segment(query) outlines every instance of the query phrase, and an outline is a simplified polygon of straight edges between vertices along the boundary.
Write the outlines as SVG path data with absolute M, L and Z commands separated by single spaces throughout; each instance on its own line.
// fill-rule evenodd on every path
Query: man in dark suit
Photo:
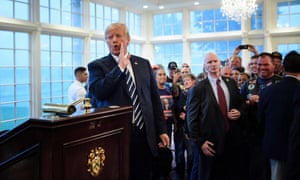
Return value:
M 296 88 L 300 88 L 300 81 L 296 78 L 299 78 L 300 70 L 300 56 L 296 51 L 292 51 L 285 56 L 283 65 L 285 70 L 285 75 L 279 83 L 270 86 L 261 91 L 258 107 L 259 122 L 261 125 L 263 132 L 263 136 L 262 147 L 265 157 L 269 159 L 270 163 L 271 175 L 271 179 L 283 180 L 286 179 L 286 165 L 288 154 L 288 139 L 291 122 L 292 122 L 294 113 L 293 104 L 295 92 Z
M 91 95 L 96 101 L 97 107 L 105 107 L 115 105 L 122 106 L 133 105 L 134 110 L 131 129 L 130 150 L 130 180 L 151 179 L 152 158 L 158 155 L 158 146 L 162 147 L 166 147 L 170 145 L 165 122 L 164 121 L 162 108 L 159 97 L 155 80 L 152 74 L 152 69 L 148 60 L 132 55 L 127 52 L 127 47 L 130 41 L 130 37 L 126 25 L 121 23 L 113 23 L 106 28 L 105 35 L 105 39 L 110 51 L 109 55 L 91 62 L 88 66 L 89 74 L 89 91 Z M 131 80 L 131 89 L 128 89 L 129 79 L 129 75 Z M 137 123 L 134 118 L 141 117 Z M 131 94 L 133 89 L 138 93 Z M 132 99 L 133 96 L 137 99 Z M 141 114 L 136 112 L 141 112 Z
M 285 179 L 292 180 L 299 180 L 300 178 L 300 140 L 299 142 L 300 136 L 300 88 L 299 88 L 295 91 L 294 104 L 294 117 L 291 126 L 289 134 L 289 149 L 288 153 L 287 170 L 286 175 L 287 173 L 287 178 Z M 300 73 L 298 79 L 300 80 Z
M 188 129 L 190 133 L 190 138 L 196 142 L 199 148 L 199 155 L 200 161 L 199 176 L 199 180 L 221 179 L 232 179 L 232 177 L 239 177 L 240 172 L 238 168 L 240 158 L 239 154 L 240 134 L 240 130 L 238 126 L 238 120 L 240 116 L 240 112 L 238 109 L 242 101 L 236 82 L 233 79 L 220 76 L 220 61 L 216 54 L 212 53 L 208 53 L 205 58 L 204 63 L 204 67 L 208 77 L 197 84 L 190 90 L 187 99 L 187 119 Z M 218 82 L 225 93 L 225 98 L 221 97 L 218 91 Z M 224 99 L 226 102 L 225 113 L 220 105 Z

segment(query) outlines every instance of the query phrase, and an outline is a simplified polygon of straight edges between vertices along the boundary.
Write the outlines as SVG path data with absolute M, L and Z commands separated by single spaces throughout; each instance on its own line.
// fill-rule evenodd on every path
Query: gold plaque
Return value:
M 94 177 L 95 177 L 99 176 L 101 172 L 102 172 L 104 168 L 105 154 L 105 150 L 101 147 L 97 147 L 93 149 L 92 148 L 88 156 L 88 167 L 87 171 Z

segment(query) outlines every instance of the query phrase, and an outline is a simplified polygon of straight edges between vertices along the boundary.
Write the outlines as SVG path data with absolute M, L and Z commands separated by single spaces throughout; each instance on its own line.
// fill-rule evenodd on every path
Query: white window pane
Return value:
M 300 11 L 300 1 L 299 0 L 297 1 L 291 1 L 290 6 L 291 6 L 290 11 L 291 14 L 298 13 L 299 15 Z
M 69 12 L 62 12 L 62 23 L 60 24 L 64 25 L 71 26 L 71 16 Z
M 287 2 L 281 2 L 277 3 L 277 14 L 279 15 L 288 14 L 289 13 L 288 4 Z
M 290 26 L 289 21 L 289 16 L 285 15 L 286 16 L 281 15 L 283 16 L 278 16 L 277 21 L 277 27 L 289 27 Z
M 2 120 L 6 120 L 13 119 L 14 117 L 15 109 L 13 104 L 3 104 L 1 105 L 0 103 L 0 119 Z M 14 121 L 9 121 L 11 122 L 2 123 L 0 120 L 1 126 L 0 125 L 1 130 L 2 130 L 13 129 L 11 128 L 15 127 L 15 125 Z M 1 100 L 1 96 L 0 94 L 0 98 Z
M 40 6 L 49 7 L 49 1 L 51 0 L 40 0 Z
M 7 48 L 11 49 L 13 48 L 14 40 L 13 32 L 7 31 L 0 31 L 0 49 L 3 48 Z
M 62 48 L 61 43 L 61 37 L 57 36 L 51 36 L 51 50 L 54 51 L 61 51 Z
M 28 20 L 29 20 L 29 6 L 28 4 L 15 2 L 15 18 L 19 19 Z
M 61 15 L 61 14 L 59 10 L 57 10 L 51 9 L 50 12 L 50 23 L 55 24 L 60 24 L 61 20 L 60 21 Z
M 63 80 L 66 81 L 72 81 L 73 79 L 74 74 L 73 71 L 72 67 L 63 67 Z
M 71 11 L 72 0 L 63 0 L 61 1 L 62 5 L 62 8 L 60 8 L 64 11 L 72 12 Z
M 0 7 L 1 11 L 0 12 L 0 16 L 9 17 L 9 18 L 13 18 L 13 1 L 5 0 L 1 0 L 0 3 Z
M 299 22 L 300 16 L 300 12 L 299 14 L 295 14 L 290 16 L 291 21 L 290 22 L 290 26 L 293 27 L 300 27 L 300 20 Z
M 41 62 L 41 66 L 50 66 L 50 52 L 48 51 L 42 51 L 41 53 L 41 57 L 40 60 L 41 58 L 40 64 Z
M 72 64 L 72 53 L 70 52 L 64 52 L 63 55 L 63 65 L 66 66 L 71 66 Z
M 44 82 L 49 82 L 50 80 L 50 67 L 42 67 L 41 70 L 41 81 Z M 42 95 L 43 97 L 43 94 Z
M 95 13 L 96 15 L 95 10 L 96 8 L 95 3 L 90 2 L 92 3 L 89 4 L 90 8 L 90 12 L 89 10 L 90 14 L 90 17 L 95 17 L 96 16 Z
M 59 82 L 55 82 L 57 83 L 51 83 L 51 87 L 52 95 L 53 97 L 58 96 L 62 96 L 62 84 Z M 62 98 L 59 98 L 59 99 L 57 99 L 58 101 L 53 100 L 53 102 L 57 103 L 61 103 L 62 101 L 63 100 L 58 100 Z
M 49 23 L 50 22 L 49 13 L 49 9 L 44 7 L 41 7 L 40 10 L 40 21 L 45 23 Z
M 57 81 L 61 81 L 62 79 L 62 71 L 61 67 L 52 67 L 51 70 L 51 81 L 55 81 L 53 82 Z M 61 95 L 60 93 L 59 95 Z
M 227 26 L 227 21 L 217 21 L 215 24 L 216 28 L 216 32 L 222 32 L 227 30 L 228 29 Z
M 14 80 L 15 76 L 14 72 L 14 68 L 1 68 L 0 75 L 1 79 L 0 77 L 0 84 L 14 84 Z M 1 91 L 0 91 L 1 93 L 3 92 Z M 4 102 L 6 101 L 1 101 Z
M 82 27 L 82 18 L 81 14 L 72 14 L 72 26 L 78 27 Z
M 60 10 L 61 5 L 60 7 L 61 0 L 50 0 L 50 8 L 58 10 L 59 8 Z
M 62 65 L 61 53 L 59 52 L 52 52 L 51 55 L 51 66 L 58 66 Z
M 16 50 L 15 53 L 16 58 L 15 63 L 16 66 L 29 66 L 29 51 L 27 50 Z
M 27 33 L 15 33 L 15 37 L 18 42 L 18 43 L 15 44 L 15 48 L 18 49 L 27 49 L 28 51 L 29 47 L 29 34 Z
M 18 102 L 20 103 L 16 103 L 16 118 L 24 118 L 28 120 L 28 118 L 30 115 L 30 103 L 28 102 Z M 17 123 L 18 123 L 17 125 L 24 122 L 26 120 L 18 120 Z
M 1 66 L 14 66 L 14 54 L 13 50 L 0 49 L 1 58 L 0 62 L 1 60 Z M 1 78 L 3 77 L 2 75 Z

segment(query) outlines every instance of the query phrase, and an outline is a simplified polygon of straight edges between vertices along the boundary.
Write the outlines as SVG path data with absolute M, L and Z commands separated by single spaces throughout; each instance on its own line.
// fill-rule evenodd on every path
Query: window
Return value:
M 109 49 L 108 49 L 104 40 L 99 40 L 93 39 L 91 40 L 90 51 L 90 61 L 92 61 L 96 59 L 104 56 L 108 54 L 109 53 Z
M 141 56 L 141 52 L 142 52 L 141 48 L 141 44 L 133 43 L 131 42 L 128 47 L 129 54 L 130 53 L 134 55 Z
M 0 77 L 0 131 L 7 129 L 12 129 L 12 128 L 28 119 L 30 117 L 31 101 L 30 91 L 31 87 L 30 76 L 30 36 L 28 33 L 7 31 L 0 31 L 0 52 L 1 56 Z
M 107 26 L 112 23 L 117 22 L 118 22 L 120 18 L 120 14 L 119 9 L 114 8 L 91 2 L 90 5 L 90 28 L 94 30 L 103 31 L 104 31 Z
M 177 35 L 181 35 L 182 33 L 182 13 L 171 13 L 167 14 L 164 14 L 154 15 L 154 32 L 153 30 L 154 36 L 166 36 Z
M 30 14 L 29 10 L 31 5 L 30 2 L 30 0 L 1 0 L 0 3 L 0 7 L 1 11 L 0 12 L 0 16 L 4 16 L 5 17 L 18 19 L 25 20 L 30 20 Z
M 300 20 L 299 22 L 300 16 L 300 0 L 292 0 L 294 1 L 278 2 L 277 5 L 277 16 L 278 14 L 277 21 L 277 27 L 300 27 Z
M 179 67 L 183 62 L 183 47 L 181 43 L 173 43 L 171 44 L 155 44 L 154 47 L 154 58 L 155 64 L 162 64 L 166 68 L 168 64 L 171 61 L 176 61 Z
M 83 40 L 78 38 L 62 36 L 58 36 L 42 34 L 41 37 L 41 89 L 42 105 L 45 103 L 49 103 L 68 104 L 68 88 L 73 80 L 73 69 L 83 64 Z
M 82 27 L 82 4 L 81 0 L 40 0 L 40 21 L 44 23 L 54 24 L 58 24 L 77 27 Z
M 130 35 L 141 36 L 141 18 L 140 14 L 137 14 L 130 12 L 127 11 L 126 14 L 126 24 L 129 30 Z
M 210 10 L 206 10 L 192 11 L 190 13 L 190 33 L 192 34 L 203 33 L 220 32 L 233 31 L 237 31 L 241 30 L 241 25 L 235 21 L 231 20 L 221 14 L 223 13 L 218 9 L 208 9 Z
M 262 45 L 255 45 L 255 47 L 258 52 L 259 53 L 264 52 L 264 46 Z M 252 55 L 252 54 L 251 53 L 251 55 Z
M 196 75 L 197 75 L 202 72 L 203 72 L 203 67 L 204 59 L 205 55 L 209 52 L 213 52 L 217 53 L 218 57 L 219 57 L 220 61 L 225 61 L 232 55 L 233 51 L 237 46 L 241 44 L 241 40 L 228 40 L 226 41 L 219 41 L 199 42 L 194 42 L 190 44 L 191 54 L 191 60 L 192 72 Z
M 288 53 L 293 50 L 295 50 L 300 53 L 300 43 L 292 43 L 288 44 L 279 44 L 278 46 L 278 50 L 281 54 L 282 52 L 283 57 Z
M 261 30 L 263 27 L 263 5 L 262 3 L 258 3 L 257 9 L 256 13 L 251 16 L 251 30 Z

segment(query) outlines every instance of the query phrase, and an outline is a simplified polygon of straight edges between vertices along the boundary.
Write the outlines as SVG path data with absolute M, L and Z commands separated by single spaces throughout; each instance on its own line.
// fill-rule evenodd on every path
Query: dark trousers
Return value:
M 175 153 L 176 171 L 176 175 L 177 175 L 179 179 L 184 179 L 185 171 L 185 163 L 186 165 L 185 157 L 185 153 L 184 155 L 186 148 L 186 140 L 183 127 L 179 127 L 174 133 L 174 139 L 175 149 Z
M 222 153 L 214 157 L 208 157 L 204 155 L 201 149 L 199 149 L 199 178 L 197 179 L 204 180 L 245 180 L 245 166 L 244 167 L 245 161 L 243 157 L 244 153 L 243 152 L 243 147 L 241 143 L 232 137 L 234 131 L 230 131 L 232 132 L 226 134 L 224 150 Z
M 268 180 L 270 177 L 270 166 L 267 160 L 264 156 L 262 150 L 260 146 L 252 144 L 248 144 L 246 150 L 247 164 L 248 174 L 249 180 Z
M 200 149 L 199 154 L 199 175 L 198 180 L 225 180 L 224 161 L 224 160 L 223 156 L 209 157 L 203 154 L 203 153 Z
M 130 180 L 142 180 L 140 179 L 146 180 L 150 180 L 152 175 L 152 165 L 153 157 L 151 151 L 147 142 L 146 136 L 144 128 L 141 130 L 137 128 L 138 127 L 132 125 L 131 129 L 130 146 Z
M 191 171 L 189 180 L 190 179 L 191 180 L 197 180 L 199 175 L 199 149 L 196 142 L 195 141 L 190 139 L 189 142 L 190 145 L 192 149 L 193 159 Z

